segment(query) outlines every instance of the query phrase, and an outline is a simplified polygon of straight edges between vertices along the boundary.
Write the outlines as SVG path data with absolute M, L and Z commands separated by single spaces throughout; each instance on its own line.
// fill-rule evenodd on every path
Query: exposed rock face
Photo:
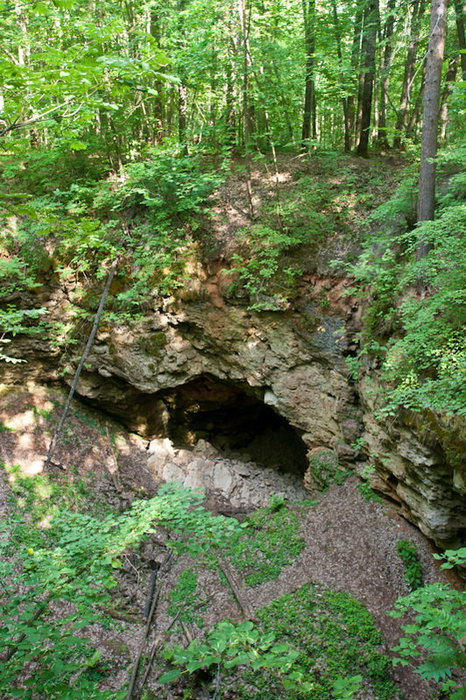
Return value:
M 398 423 L 377 417 L 377 396 L 383 396 L 383 387 L 363 382 L 356 392 L 349 379 L 344 356 L 355 348 L 353 336 L 358 327 L 360 309 L 344 293 L 350 282 L 343 279 L 318 279 L 309 275 L 305 289 L 295 301 L 293 309 L 254 313 L 235 301 L 225 302 L 225 291 L 217 279 L 205 280 L 195 294 L 185 289 L 184 301 L 171 299 L 147 314 L 143 322 L 114 325 L 99 332 L 78 386 L 78 394 L 122 419 L 129 428 L 151 438 L 170 438 L 178 448 L 191 447 L 200 439 L 208 441 L 227 458 L 240 458 L 299 477 L 312 493 L 341 468 L 362 458 L 358 444 L 363 436 L 368 458 L 377 467 L 371 483 L 398 504 L 401 512 L 441 547 L 458 545 L 466 540 L 466 432 L 464 420 L 450 421 L 437 416 L 414 417 L 407 415 Z M 172 461 L 157 468 L 160 478 L 194 479 L 232 499 L 234 490 L 246 498 L 244 484 L 259 484 L 257 472 L 238 476 L 236 487 L 217 465 L 201 465 L 183 473 L 180 465 Z M 58 377 L 57 369 L 52 370 L 46 347 L 38 345 L 37 339 L 21 340 L 18 356 L 31 358 L 27 365 L 1 367 L 5 377 L 18 382 L 27 377 L 44 377 L 34 359 L 38 357 L 47 378 Z M 56 314 L 63 308 L 63 299 L 54 301 Z M 69 383 L 75 369 L 69 366 Z M 325 291 L 326 304 L 320 303 Z
M 271 407 L 273 412 L 283 417 L 297 430 L 308 447 L 320 445 L 333 449 L 342 441 L 341 422 L 353 414 L 354 393 L 349 385 L 343 356 L 346 345 L 344 320 L 338 316 L 310 317 L 306 322 L 301 313 L 252 313 L 240 307 L 217 308 L 209 303 L 186 304 L 180 312 L 155 312 L 145 324 L 134 329 L 119 327 L 99 335 L 87 364 L 87 370 L 78 386 L 79 393 L 127 419 L 133 427 L 150 435 L 165 435 L 178 406 L 182 403 L 184 415 L 198 411 L 214 413 L 231 401 L 234 392 Z M 181 388 L 192 386 L 191 399 L 180 394 Z M 237 402 L 237 412 L 242 410 L 241 402 Z
M 217 504 L 226 503 L 229 509 L 248 510 L 267 506 L 270 502 L 270 497 L 274 495 L 285 500 L 301 500 L 307 497 L 300 478 L 291 474 L 280 474 L 274 469 L 260 466 L 251 461 L 247 462 L 233 459 L 226 459 L 211 445 L 203 440 L 199 440 L 194 450 L 176 449 L 169 440 L 165 438 L 151 441 L 149 449 L 148 469 L 155 480 L 164 482 L 179 481 L 188 487 L 205 491 L 209 497 L 214 497 Z
M 433 539 L 440 548 L 462 546 L 466 539 L 466 490 L 465 486 L 466 464 L 466 426 L 461 419 L 449 419 L 431 414 L 427 416 L 407 414 L 401 417 L 401 422 L 376 417 L 378 405 L 377 397 L 383 395 L 383 387 L 371 382 L 364 382 L 361 387 L 361 394 L 364 404 L 365 437 L 371 461 L 376 470 L 370 478 L 371 485 L 397 503 L 402 514 L 417 525 L 425 535 Z

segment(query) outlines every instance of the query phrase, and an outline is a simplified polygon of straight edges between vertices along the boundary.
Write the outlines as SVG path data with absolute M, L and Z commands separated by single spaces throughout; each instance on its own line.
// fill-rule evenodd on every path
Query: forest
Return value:
M 89 698 L 243 700 L 459 700 L 466 697 L 466 253 L 466 4 L 461 0 L 9 0 L 0 0 L 0 518 L 0 698 L 41 700 Z

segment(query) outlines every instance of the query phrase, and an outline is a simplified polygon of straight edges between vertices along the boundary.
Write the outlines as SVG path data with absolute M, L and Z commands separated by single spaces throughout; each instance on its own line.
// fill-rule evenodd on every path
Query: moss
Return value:
M 296 662 L 304 671 L 307 679 L 313 682 L 312 700 L 327 700 L 334 696 L 332 691 L 335 680 L 360 674 L 363 679 L 363 686 L 369 690 L 370 697 L 385 700 L 397 697 L 395 685 L 389 678 L 390 658 L 380 650 L 382 639 L 367 608 L 344 592 L 334 592 L 314 584 L 308 584 L 292 593 L 288 594 L 259 610 L 257 616 L 265 632 L 274 632 L 279 642 L 286 642 L 299 651 L 299 656 Z M 308 694 L 283 690 L 280 679 L 269 671 L 251 672 L 246 673 L 244 685 L 238 689 L 238 697 L 250 700 L 266 700 L 292 698 L 299 700 L 310 698 Z
M 309 464 L 315 481 L 320 489 L 324 490 L 328 488 L 334 483 L 342 483 L 341 478 L 343 474 L 339 469 L 338 458 L 334 452 L 328 449 L 318 449 L 309 455 Z
M 153 354 L 157 354 L 165 347 L 166 343 L 166 339 L 165 334 L 161 331 L 157 331 L 147 335 L 143 335 L 139 336 L 138 340 L 138 344 L 139 348 L 149 355 Z
M 228 553 L 231 558 L 233 564 L 242 574 L 246 583 L 253 586 L 278 577 L 282 569 L 298 557 L 305 545 L 304 540 L 298 535 L 299 521 L 297 515 L 287 508 L 283 503 L 276 501 L 267 508 L 256 511 L 248 520 L 249 525 L 244 534 L 235 537 L 231 542 Z

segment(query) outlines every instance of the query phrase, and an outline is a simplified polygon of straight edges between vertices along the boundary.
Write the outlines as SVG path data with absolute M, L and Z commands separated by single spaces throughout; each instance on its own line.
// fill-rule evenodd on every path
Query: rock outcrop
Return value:
M 151 439 L 171 439 L 178 450 L 192 447 L 201 439 L 209 442 L 226 457 L 254 462 L 250 475 L 237 473 L 237 481 L 218 489 L 232 499 L 246 500 L 246 485 L 263 483 L 256 469 L 276 469 L 303 480 L 310 492 L 326 485 L 338 471 L 365 458 L 376 467 L 370 482 L 398 505 L 401 512 L 441 547 L 463 544 L 466 536 L 466 432 L 462 418 L 455 422 L 436 416 L 403 416 L 400 422 L 378 417 L 378 400 L 384 389 L 376 383 L 352 384 L 344 359 L 356 349 L 354 336 L 358 328 L 360 308 L 346 293 L 350 280 L 308 276 L 292 307 L 264 312 L 249 311 L 241 300 L 229 299 L 217 278 L 206 279 L 177 298 L 167 299 L 146 313 L 143 320 L 121 321 L 100 329 L 78 385 L 78 395 L 121 419 L 127 427 Z M 8 381 L 24 381 L 24 377 L 56 379 L 62 371 L 70 384 L 75 368 L 72 362 L 51 369 L 50 352 L 33 339 L 18 351 L 30 364 L 0 368 Z M 159 478 L 193 479 L 213 490 L 223 479 L 220 466 L 200 464 L 187 475 L 175 460 L 156 466 Z M 50 302 L 52 312 L 59 315 L 65 304 L 58 298 Z
M 466 538 L 466 425 L 461 418 L 449 418 L 431 413 L 427 415 L 406 413 L 396 421 L 380 417 L 378 411 L 384 388 L 373 381 L 361 383 L 361 396 L 364 406 L 365 439 L 369 458 L 375 469 L 369 478 L 371 485 L 398 505 L 400 512 L 419 527 L 424 534 L 435 541 L 440 548 L 464 546 Z

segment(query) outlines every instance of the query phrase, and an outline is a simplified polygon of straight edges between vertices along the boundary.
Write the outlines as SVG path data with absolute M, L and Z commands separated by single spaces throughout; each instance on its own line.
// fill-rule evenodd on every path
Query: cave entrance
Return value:
M 168 420 L 166 425 L 168 436 L 177 447 L 188 447 L 193 445 L 200 439 L 205 439 L 226 456 L 249 461 L 284 472 L 303 475 L 308 466 L 306 455 L 307 449 L 298 431 L 291 426 L 287 420 L 278 414 L 250 391 L 246 391 L 240 386 L 223 381 L 209 375 L 201 375 L 200 377 L 163 393 L 162 400 L 166 407 Z

